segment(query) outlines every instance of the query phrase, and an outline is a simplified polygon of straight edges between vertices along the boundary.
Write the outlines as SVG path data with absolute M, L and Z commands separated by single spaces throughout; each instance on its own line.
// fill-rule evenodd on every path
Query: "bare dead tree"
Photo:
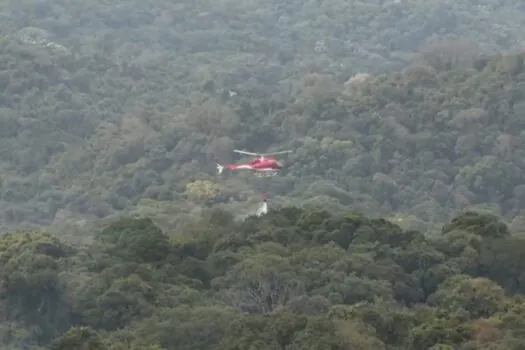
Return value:
M 303 287 L 301 283 L 295 280 L 271 274 L 261 275 L 248 281 L 243 281 L 236 286 L 229 289 L 227 293 L 227 297 L 233 306 L 244 311 L 249 313 L 268 314 L 283 307 L 293 298 L 302 295 Z
M 477 44 L 462 40 L 448 39 L 433 42 L 423 47 L 415 59 L 415 63 L 427 65 L 439 71 L 451 69 L 458 67 L 472 67 L 477 58 L 481 57 L 481 49 Z

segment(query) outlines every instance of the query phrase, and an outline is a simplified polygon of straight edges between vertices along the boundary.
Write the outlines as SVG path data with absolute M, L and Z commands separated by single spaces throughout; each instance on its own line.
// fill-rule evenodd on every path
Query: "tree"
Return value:
M 109 348 L 104 343 L 100 337 L 95 331 L 88 327 L 74 327 L 69 329 L 65 334 L 58 338 L 51 344 L 50 349 L 53 350 L 67 350 L 71 349 L 86 350 L 105 350 Z
M 122 218 L 103 229 L 98 233 L 96 237 L 100 242 L 113 244 L 114 248 L 111 250 L 121 257 L 129 261 L 146 262 L 152 263 L 161 261 L 166 258 L 171 249 L 168 237 L 155 225 L 151 219 L 147 218 L 138 219 L 134 218 Z
M 303 285 L 294 273 L 286 259 L 278 256 L 267 254 L 257 254 L 250 258 L 246 259 L 239 263 L 223 278 L 214 281 L 215 286 L 227 283 L 231 286 L 227 291 L 226 296 L 227 300 L 235 307 L 250 313 L 261 314 L 269 314 L 282 308 L 293 298 L 302 294 Z
M 500 220 L 496 215 L 490 214 L 467 211 L 457 216 L 448 224 L 443 227 L 442 233 L 446 234 L 455 230 L 463 230 L 480 236 L 483 238 L 489 238 L 506 237 L 510 235 L 508 228 L 505 223 Z
M 3 302 L 0 306 L 6 321 L 12 321 L 28 327 L 33 327 L 37 330 L 35 338 L 39 342 L 46 343 L 70 325 L 70 312 L 64 284 L 60 279 L 60 260 L 72 252 L 65 244 L 52 238 L 48 235 L 29 232 L 16 234 L 10 234 L 0 238 L 0 258 L 2 262 L 0 270 L 0 298 Z
M 471 66 L 475 60 L 480 56 L 480 49 L 476 44 L 462 40 L 441 40 L 432 43 L 424 47 L 420 52 L 418 59 L 424 63 L 438 70 L 449 70 L 454 68 Z
M 186 186 L 185 195 L 192 200 L 198 203 L 202 203 L 204 201 L 209 200 L 214 198 L 220 193 L 218 185 L 208 180 L 196 180 L 192 182 L 189 182 Z
M 440 286 L 435 294 L 429 297 L 429 302 L 434 305 L 439 305 L 441 308 L 449 310 L 449 312 L 464 310 L 470 315 L 471 319 L 482 318 L 487 318 L 504 309 L 506 301 L 505 292 L 500 286 L 488 279 L 484 278 L 473 278 L 466 276 L 457 275 L 447 280 Z

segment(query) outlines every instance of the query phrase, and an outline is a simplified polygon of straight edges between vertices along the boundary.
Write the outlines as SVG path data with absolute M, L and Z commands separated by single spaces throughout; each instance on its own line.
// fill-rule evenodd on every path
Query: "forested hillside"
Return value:
M 342 85 L 333 75 L 311 73 L 294 83 L 286 101 L 244 96 L 242 91 L 228 100 L 204 91 L 195 93 L 199 102 L 181 106 L 165 107 L 175 90 L 141 75 L 142 69 L 117 65 L 101 57 L 84 58 L 80 61 L 47 55 L 43 52 L 7 38 L 0 48 L 4 107 L 1 117 L 2 203 L 4 230 L 26 224 L 48 224 L 80 215 L 99 219 L 120 211 L 150 212 L 161 205 L 170 217 L 189 213 L 207 197 L 217 203 L 232 201 L 243 205 L 260 190 L 268 191 L 277 204 L 300 198 L 304 205 L 331 207 L 335 211 L 349 208 L 371 214 L 398 214 L 400 220 L 411 215 L 424 222 L 442 222 L 461 209 L 475 205 L 485 205 L 511 219 L 522 215 L 524 156 L 523 152 L 524 86 L 523 53 L 485 58 L 471 58 L 452 41 L 439 44 L 402 72 L 371 76 L 358 75 Z M 287 167 L 278 178 L 259 180 L 241 174 L 218 176 L 214 173 L 215 163 L 233 160 L 232 148 L 245 148 L 253 150 L 291 149 L 295 152 L 286 158 Z
M 91 350 L 305 350 L 474 350 L 516 350 L 525 348 L 523 238 L 525 191 L 525 59 L 523 35 L 525 8 L 520 0 L 444 2 L 440 0 L 306 1 L 244 1 L 232 0 L 166 1 L 2 0 L 0 49 L 0 347 L 8 349 Z M 260 180 L 246 173 L 216 175 L 215 164 L 243 160 L 232 153 L 233 148 L 261 152 L 291 149 L 279 176 Z M 269 194 L 270 213 L 259 218 L 252 215 L 260 203 L 261 191 Z
M 380 350 L 467 349 L 518 350 L 525 346 L 523 258 L 525 251 L 525 239 L 510 235 L 507 226 L 496 216 L 466 212 L 452 220 L 436 235 L 404 230 L 383 219 L 373 219 L 354 213 L 335 215 L 325 211 L 309 211 L 289 207 L 237 223 L 230 213 L 215 209 L 205 212 L 197 223 L 180 232 L 163 232 L 148 219 L 121 218 L 96 232 L 93 245 L 72 246 L 63 241 L 41 233 L 6 234 L 0 238 L 0 337 L 5 349 L 120 349 L 150 350 L 285 349 Z
M 326 207 L 333 211 L 355 210 L 395 218 L 402 226 L 420 228 L 442 223 L 463 208 L 481 205 L 512 220 L 521 220 L 522 164 L 520 127 L 522 118 L 522 55 L 496 56 L 492 53 L 522 49 L 523 7 L 519 1 L 461 3 L 445 3 L 441 1 L 293 2 L 181 1 L 121 1 L 111 6 L 101 1 L 5 1 L 3 3 L 0 48 L 0 167 L 1 175 L 0 209 L 1 231 L 53 225 L 53 230 L 76 232 L 95 220 L 122 213 L 147 215 L 168 230 L 196 217 L 203 204 L 218 204 L 240 216 L 252 213 L 262 191 L 268 191 L 274 206 L 300 203 L 307 208 Z M 260 152 L 286 148 L 294 150 L 282 175 L 267 182 L 241 175 L 216 177 L 214 163 L 237 160 L 230 151 L 235 147 Z

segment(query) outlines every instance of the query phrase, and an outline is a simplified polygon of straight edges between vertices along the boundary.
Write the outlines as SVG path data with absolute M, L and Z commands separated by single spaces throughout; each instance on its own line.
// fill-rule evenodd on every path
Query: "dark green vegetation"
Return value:
M 324 350 L 521 349 L 525 348 L 523 237 L 508 232 L 522 230 L 525 222 L 525 73 L 522 35 L 525 22 L 523 3 L 518 0 L 445 2 L 441 0 L 314 1 L 145 1 L 15 0 L 2 2 L 0 29 L 0 232 L 12 232 L 0 237 L 0 346 L 12 349 L 139 349 Z M 261 152 L 292 148 L 283 174 L 268 181 L 242 174 L 215 176 L 215 164 L 237 160 L 231 152 L 235 148 Z M 265 217 L 240 219 L 254 213 L 261 191 L 268 191 L 274 211 Z M 30 226 L 51 232 L 15 231 Z
M 76 232 L 95 220 L 119 213 L 147 215 L 164 228 L 175 229 L 179 222 L 194 219 L 203 203 L 218 203 L 240 216 L 252 213 L 261 189 L 269 192 L 273 204 L 286 205 L 300 203 L 308 208 L 324 207 L 334 211 L 359 210 L 371 215 L 394 216 L 402 226 L 420 228 L 448 221 L 460 209 L 482 205 L 510 220 L 522 216 L 523 188 L 523 158 L 520 133 L 524 110 L 522 56 L 516 55 L 480 60 L 480 53 L 520 48 L 525 17 L 520 1 L 453 3 L 414 0 L 350 2 L 256 1 L 120 1 L 113 7 L 102 1 L 19 1 L 3 4 L 0 49 L 0 172 L 0 231 L 54 224 L 54 231 Z M 296 152 L 285 158 L 289 166 L 279 178 L 261 182 L 243 175 L 215 177 L 214 163 L 238 160 L 230 151 L 235 147 L 261 152 L 288 148 Z M 407 68 L 404 73 L 376 75 L 383 72 Z M 373 74 L 366 82 L 360 72 Z
M 97 231 L 93 245 L 73 247 L 50 236 L 37 233 L 7 234 L 0 239 L 0 309 L 1 313 L 0 334 L 6 347 L 17 348 L 23 345 L 37 349 L 37 345 L 51 349 L 171 349 L 176 350 L 233 349 L 300 349 L 365 350 L 478 349 L 505 350 L 522 349 L 525 345 L 523 258 L 525 251 L 525 239 L 511 236 L 506 225 L 494 215 L 466 212 L 455 218 L 437 234 L 429 236 L 417 231 L 405 231 L 383 219 L 372 219 L 353 213 L 333 215 L 326 211 L 310 211 L 288 207 L 259 218 L 253 216 L 237 223 L 229 213 L 216 209 L 207 210 L 198 223 L 188 226 L 183 234 L 165 234 L 149 219 L 122 218 Z
M 3 217 L 6 228 L 26 223 L 47 224 L 80 214 L 99 219 L 124 209 L 143 213 L 162 206 L 172 217 L 198 208 L 206 197 L 217 203 L 233 200 L 243 202 L 257 190 L 267 190 L 276 201 L 285 203 L 290 198 L 301 198 L 306 205 L 321 205 L 335 211 L 349 207 L 370 214 L 401 213 L 400 220 L 410 214 L 425 222 L 442 222 L 459 210 L 473 205 L 485 205 L 511 219 L 522 215 L 525 158 L 523 144 L 525 73 L 522 54 L 475 59 L 465 68 L 449 68 L 461 60 L 457 51 L 441 56 L 436 52 L 424 55 L 426 60 L 411 66 L 401 73 L 369 77 L 359 76 L 343 85 L 329 75 L 309 74 L 294 85 L 293 96 L 283 102 L 239 96 L 221 102 L 221 98 L 202 93 L 202 102 L 177 113 L 176 109 L 166 110 L 161 100 L 172 94 L 156 94 L 164 87 L 142 77 L 139 68 L 120 67 L 102 58 L 87 58 L 81 62 L 58 58 L 59 64 L 7 40 L 0 49 L 0 67 L 4 67 L 3 78 L 5 108 L 1 117 L 1 154 L 5 167 L 2 178 Z M 243 174 L 216 176 L 214 170 L 215 160 L 230 161 L 232 147 L 264 150 L 279 147 L 294 150 L 282 175 L 271 180 L 255 180 Z M 92 76 L 87 68 L 104 70 L 100 76 Z M 117 77 L 120 71 L 130 68 L 128 78 Z M 439 50 L 449 49 L 455 43 L 446 43 Z

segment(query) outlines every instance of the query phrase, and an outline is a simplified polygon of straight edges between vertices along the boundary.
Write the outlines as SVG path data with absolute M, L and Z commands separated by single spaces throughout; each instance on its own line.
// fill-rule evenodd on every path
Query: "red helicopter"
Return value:
M 284 163 L 273 158 L 265 157 L 274 155 L 288 153 L 293 151 L 285 151 L 263 154 L 249 152 L 238 150 L 233 151 L 237 153 L 250 155 L 259 157 L 254 160 L 248 163 L 244 164 L 229 164 L 223 165 L 217 164 L 217 170 L 218 174 L 222 173 L 225 168 L 231 171 L 242 170 L 249 170 L 253 171 L 256 176 L 261 177 L 266 177 L 273 176 L 277 175 L 279 170 L 284 166 Z

